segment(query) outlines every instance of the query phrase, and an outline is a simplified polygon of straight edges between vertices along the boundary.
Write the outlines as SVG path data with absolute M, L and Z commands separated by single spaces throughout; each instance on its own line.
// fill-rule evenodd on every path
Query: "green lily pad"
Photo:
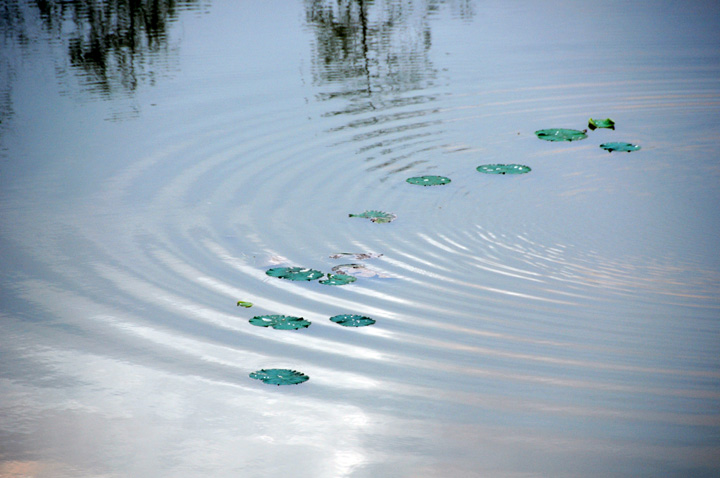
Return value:
M 381 257 L 384 254 L 376 253 L 337 253 L 329 256 L 330 258 L 335 259 L 346 257 L 351 257 L 358 260 L 362 260 Z
M 476 168 L 478 172 L 489 174 L 522 174 L 527 173 L 531 171 L 530 167 L 518 164 L 489 164 L 485 165 L 481 165 Z
M 634 145 L 630 143 L 620 142 L 612 142 L 610 143 L 605 143 L 600 145 L 600 148 L 607 150 L 609 152 L 631 152 L 636 151 L 642 148 L 638 145 Z
M 611 119 L 607 118 L 602 120 L 597 120 L 590 118 L 588 123 L 588 127 L 590 130 L 594 130 L 598 128 L 605 128 L 615 130 L 615 122 Z
M 256 316 L 248 321 L 253 325 L 261 327 L 271 327 L 278 330 L 295 330 L 309 327 L 312 323 L 301 317 L 299 317 L 280 315 L 264 315 L 260 316 Z
M 308 268 L 294 267 L 281 267 L 277 268 L 267 269 L 266 274 L 272 277 L 296 281 L 309 281 L 321 278 L 325 274 L 320 271 Z
M 441 176 L 422 176 L 418 177 L 412 177 L 407 179 L 406 181 L 411 184 L 424 186 L 443 185 L 450 183 L 451 179 Z
M 331 317 L 330 320 L 340 325 L 347 327 L 359 327 L 368 326 L 377 322 L 373 319 L 365 316 L 349 314 L 344 314 Z
M 250 302 L 242 301 L 238 301 L 237 304 L 237 306 L 241 306 L 247 308 L 251 307 L 254 305 Z
M 373 210 L 369 210 L 364 212 L 360 214 L 349 214 L 349 217 L 354 217 L 367 218 L 376 223 L 387 223 L 391 222 L 397 218 L 396 214 Z
M 327 285 L 344 285 L 357 281 L 356 277 L 348 275 L 342 274 L 328 274 L 326 279 L 318 281 L 322 284 Z
M 540 139 L 548 141 L 570 141 L 581 140 L 587 138 L 586 132 L 572 129 L 543 129 L 535 132 L 536 136 Z
M 288 369 L 261 369 L 261 370 L 253 372 L 249 374 L 250 378 L 260 380 L 267 384 L 278 385 L 290 385 L 299 384 L 309 380 L 308 376 L 300 372 Z

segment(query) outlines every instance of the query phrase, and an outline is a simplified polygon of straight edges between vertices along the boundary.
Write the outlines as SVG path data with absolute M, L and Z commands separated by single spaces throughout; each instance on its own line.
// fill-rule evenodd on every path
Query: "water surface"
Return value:
M 716 476 L 720 469 L 720 300 L 718 122 L 720 118 L 720 12 L 713 2 L 501 2 L 489 1 L 169 1 L 154 2 L 10 2 L 3 12 L 0 165 L 1 375 L 0 474 L 4 476 L 77 477 L 173 476 L 178 477 Z M 365 265 L 356 283 L 337 287 L 275 279 L 264 274 L 270 267 L 301 266 L 326 271 L 348 262 Z M 613 118 L 617 130 L 597 130 L 578 143 L 538 141 L 533 131 L 549 127 L 585 129 L 589 118 Z M 306 384 L 270 387 L 248 377 L 252 371 L 274 367 L 300 370 L 311 377 Z M 247 319 L 262 314 L 299 315 L 313 323 L 307 330 L 287 331 L 253 327 Z M 514 176 L 479 174 L 476 166 L 497 163 L 528 164 L 532 173 Z M 366 314 L 378 323 L 358 329 L 340 327 L 327 319 L 338 314 Z M 393 212 L 399 219 L 387 225 L 347 216 L 369 210 Z M 598 144 L 623 140 L 643 146 L 635 153 L 606 153 Z M 406 177 L 446 175 L 453 183 L 432 187 L 412 186 Z M 384 254 L 374 259 L 330 258 L 340 252 Z M 238 299 L 255 303 L 251 309 L 236 307 Z

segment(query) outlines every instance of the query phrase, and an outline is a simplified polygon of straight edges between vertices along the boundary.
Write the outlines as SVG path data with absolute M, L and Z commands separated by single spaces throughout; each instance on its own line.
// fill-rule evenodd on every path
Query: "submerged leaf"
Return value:
M 329 256 L 330 258 L 335 259 L 346 257 L 351 257 L 358 260 L 362 260 L 381 257 L 384 254 L 376 253 L 337 253 Z
M 406 181 L 411 184 L 424 186 L 443 185 L 450 183 L 451 179 L 441 176 L 422 176 L 418 177 L 412 177 L 407 179 Z
M 390 276 L 376 271 L 368 267 L 363 264 L 344 264 L 333 267 L 332 270 L 333 272 L 346 275 L 350 275 L 355 277 L 374 278 L 389 278 Z
M 630 143 L 618 142 L 612 142 L 610 143 L 605 143 L 600 145 L 600 148 L 607 150 L 609 152 L 631 152 L 636 151 L 642 148 L 638 145 L 634 145 Z
M 548 141 L 570 141 L 581 140 L 587 138 L 586 132 L 572 129 L 563 129 L 546 129 L 535 131 L 536 136 L 540 139 Z
M 349 217 L 354 217 L 367 218 L 376 223 L 388 223 L 396 219 L 398 217 L 392 213 L 388 213 L 380 211 L 373 210 L 369 210 L 364 212 L 360 214 L 349 214 Z
M 357 279 L 353 276 L 342 274 L 328 274 L 327 279 L 318 281 L 322 284 L 327 285 L 345 285 L 356 281 Z
M 299 317 L 280 315 L 263 315 L 261 316 L 256 316 L 248 321 L 253 325 L 263 327 L 271 327 L 278 330 L 295 330 L 309 327 L 312 323 L 301 317 Z
M 357 327 L 368 326 L 377 322 L 373 319 L 365 316 L 348 314 L 344 314 L 331 317 L 330 320 L 340 325 L 347 327 Z
M 615 122 L 611 119 L 608 118 L 603 120 L 597 120 L 590 118 L 588 123 L 588 127 L 590 130 L 594 130 L 598 128 L 605 128 L 615 130 Z
M 530 172 L 531 168 L 527 166 L 518 164 L 489 164 L 485 165 L 481 165 L 476 168 L 478 172 L 489 174 L 522 174 Z
M 295 267 L 281 267 L 279 268 L 272 268 L 267 270 L 266 274 L 272 277 L 296 281 L 309 281 L 318 279 L 324 275 L 323 273 L 317 270 L 307 268 Z
M 288 369 L 261 369 L 261 370 L 253 372 L 249 374 L 250 378 L 260 380 L 267 384 L 280 385 L 290 385 L 302 383 L 310 379 L 308 376 L 300 372 Z
M 251 307 L 254 305 L 250 302 L 242 301 L 238 301 L 237 304 L 237 306 L 241 306 L 247 308 Z

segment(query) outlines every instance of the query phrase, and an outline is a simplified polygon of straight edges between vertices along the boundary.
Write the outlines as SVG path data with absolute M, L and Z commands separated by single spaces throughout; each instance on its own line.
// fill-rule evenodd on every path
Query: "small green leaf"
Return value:
M 586 132 L 572 129 L 543 129 L 535 132 L 536 136 L 540 139 L 548 141 L 570 141 L 581 140 L 587 138 Z
M 530 167 L 518 164 L 489 164 L 485 165 L 481 165 L 476 168 L 478 172 L 489 174 L 522 174 L 527 173 L 531 171 Z
M 357 327 L 368 326 L 376 323 L 377 322 L 373 319 L 365 316 L 349 314 L 344 314 L 340 315 L 337 315 L 330 318 L 331 321 L 340 325 L 347 327 Z
M 308 376 L 300 372 L 288 369 L 261 369 L 261 370 L 253 372 L 249 374 L 250 378 L 260 380 L 267 384 L 280 385 L 290 385 L 299 384 L 309 380 Z
M 607 150 L 609 152 L 631 152 L 640 150 L 642 148 L 638 145 L 634 145 L 630 143 L 618 142 L 612 142 L 610 143 L 605 143 L 600 145 L 600 148 Z
M 373 210 L 369 210 L 364 212 L 360 214 L 349 214 L 349 217 L 354 217 L 367 218 L 376 223 L 387 223 L 391 222 L 397 218 L 396 214 Z
M 356 281 L 357 279 L 353 276 L 342 274 L 328 274 L 327 279 L 318 281 L 322 284 L 327 285 L 345 285 Z
M 261 327 L 271 327 L 278 330 L 295 330 L 309 327 L 312 323 L 301 317 L 299 317 L 280 315 L 264 315 L 260 316 L 256 316 L 248 321 L 253 325 Z
M 249 308 L 253 306 L 254 305 L 250 302 L 242 301 L 238 301 L 237 304 L 237 306 L 241 306 L 247 308 Z
M 424 186 L 443 185 L 450 183 L 451 179 L 441 176 L 422 176 L 418 177 L 412 177 L 407 179 L 406 181 L 411 184 Z
M 320 271 L 308 268 L 294 267 L 281 267 L 277 268 L 272 268 L 266 271 L 266 274 L 272 277 L 296 281 L 309 281 L 321 278 L 324 274 Z
M 615 122 L 611 119 L 607 118 L 602 120 L 597 120 L 590 118 L 588 123 L 588 127 L 590 130 L 594 130 L 598 128 L 605 128 L 615 130 Z

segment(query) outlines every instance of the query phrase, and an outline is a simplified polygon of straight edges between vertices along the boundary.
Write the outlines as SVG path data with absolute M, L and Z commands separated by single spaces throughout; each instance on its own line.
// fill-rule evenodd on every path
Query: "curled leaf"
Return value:
M 241 306 L 247 308 L 251 307 L 254 305 L 250 302 L 242 301 L 238 301 L 237 304 L 237 306 Z
M 590 118 L 588 123 L 588 127 L 590 130 L 594 130 L 598 128 L 605 128 L 615 130 L 615 122 L 611 119 L 607 118 L 602 120 L 597 120 Z
M 260 316 L 256 316 L 248 321 L 253 325 L 261 327 L 271 327 L 278 330 L 295 330 L 309 327 L 312 323 L 301 317 L 299 317 L 280 315 L 264 315 Z
M 407 179 L 406 182 L 416 185 L 428 186 L 439 185 L 444 185 L 450 183 L 451 179 L 441 176 L 421 176 L 419 177 L 412 177 Z
M 343 314 L 341 315 L 337 315 L 330 318 L 333 322 L 346 327 L 357 327 L 368 326 L 377 322 L 373 319 L 365 316 L 349 314 Z
M 610 143 L 605 143 L 600 145 L 600 148 L 607 150 L 609 152 L 631 152 L 636 151 L 641 149 L 640 145 L 635 145 L 630 143 L 618 142 L 612 142 Z
M 307 268 L 295 267 L 281 267 L 277 268 L 267 269 L 266 274 L 272 277 L 296 281 L 309 281 L 321 278 L 324 274 L 317 270 Z
M 489 174 L 522 174 L 527 173 L 531 171 L 530 167 L 518 164 L 489 164 L 485 165 L 481 165 L 476 168 L 478 172 Z
M 322 284 L 327 285 L 344 285 L 357 281 L 356 277 L 348 275 L 342 274 L 328 274 L 326 279 L 318 281 Z
M 535 131 L 536 136 L 540 139 L 548 141 L 570 141 L 581 140 L 587 138 L 586 132 L 572 129 L 567 129 L 558 128 L 554 129 L 546 129 Z
M 397 218 L 396 214 L 379 211 L 374 210 L 370 210 L 364 212 L 360 214 L 349 214 L 349 217 L 354 217 L 367 218 L 376 223 L 387 223 L 391 222 Z
M 253 372 L 249 374 L 250 378 L 260 380 L 267 384 L 280 385 L 290 385 L 299 384 L 309 380 L 308 376 L 300 372 L 288 369 L 261 369 L 261 370 Z

